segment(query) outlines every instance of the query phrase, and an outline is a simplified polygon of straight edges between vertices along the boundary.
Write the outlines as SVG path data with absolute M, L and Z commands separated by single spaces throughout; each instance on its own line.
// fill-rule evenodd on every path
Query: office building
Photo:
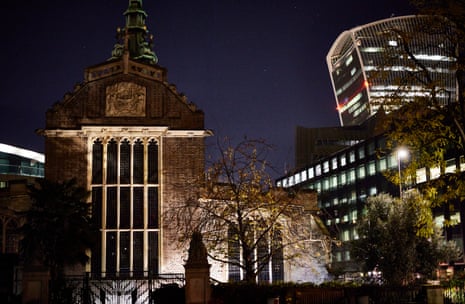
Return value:
M 341 126 L 358 125 L 373 115 L 382 107 L 387 113 L 404 103 L 412 100 L 417 96 L 427 96 L 429 93 L 422 82 L 426 80 L 425 74 L 421 72 L 420 65 L 425 67 L 431 80 L 442 90 L 436 93 L 441 104 L 456 100 L 455 61 L 455 46 L 441 34 L 431 28 L 430 16 L 403 16 L 381 20 L 347 30 L 340 34 L 331 47 L 326 58 L 338 111 Z M 414 55 L 420 64 L 414 65 L 410 55 Z M 408 51 L 404 48 L 405 44 L 409 47 Z

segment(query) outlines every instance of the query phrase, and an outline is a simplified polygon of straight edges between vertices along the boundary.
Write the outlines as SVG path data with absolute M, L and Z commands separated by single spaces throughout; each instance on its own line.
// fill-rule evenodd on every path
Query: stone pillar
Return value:
M 184 266 L 185 270 L 186 285 L 185 292 L 186 304 L 208 304 L 211 298 L 210 277 L 210 266 L 207 259 L 207 252 L 202 240 L 202 235 L 198 232 L 194 232 L 190 244 L 188 260 Z
M 49 301 L 49 289 L 50 273 L 46 267 L 36 266 L 32 266 L 34 267 L 29 267 L 23 271 L 22 286 L 22 304 L 28 304 L 32 303 L 37 304 L 47 304 Z

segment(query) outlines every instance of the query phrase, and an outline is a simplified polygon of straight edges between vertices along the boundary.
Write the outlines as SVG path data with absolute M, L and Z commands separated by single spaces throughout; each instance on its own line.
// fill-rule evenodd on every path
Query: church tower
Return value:
M 52 106 L 46 113 L 46 126 L 42 133 L 45 138 L 45 177 L 50 180 L 59 181 L 75 178 L 91 192 L 92 211 L 99 228 L 99 243 L 92 251 L 91 265 L 86 270 L 96 277 L 138 277 L 166 273 L 183 272 L 183 259 L 184 249 L 176 248 L 170 238 L 174 232 L 164 231 L 161 214 L 171 205 L 187 198 L 189 194 L 179 186 L 200 176 L 204 170 L 205 137 L 211 134 L 204 127 L 204 113 L 191 103 L 168 82 L 166 69 L 157 64 L 158 60 L 152 48 L 152 40 L 145 23 L 147 15 L 143 9 L 141 0 L 129 0 L 129 5 L 125 13 L 125 26 L 117 30 L 118 40 L 111 53 L 111 58 L 104 62 L 86 69 L 83 82 L 75 86 L 73 92 L 65 94 L 62 100 Z

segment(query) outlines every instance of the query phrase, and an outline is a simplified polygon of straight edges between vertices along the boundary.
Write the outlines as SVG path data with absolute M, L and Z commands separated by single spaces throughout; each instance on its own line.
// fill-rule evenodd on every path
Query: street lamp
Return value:
M 402 198 L 402 188 L 401 169 L 401 160 L 407 158 L 409 154 L 409 151 L 404 147 L 399 147 L 396 152 L 397 156 L 398 167 L 399 183 L 399 197 Z

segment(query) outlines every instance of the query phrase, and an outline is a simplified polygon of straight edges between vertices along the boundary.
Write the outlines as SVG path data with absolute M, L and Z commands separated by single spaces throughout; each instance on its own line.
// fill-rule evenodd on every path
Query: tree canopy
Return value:
M 395 285 L 405 285 L 413 282 L 419 276 L 423 278 L 430 278 L 432 273 L 440 261 L 447 262 L 460 258 L 459 252 L 456 247 L 454 242 L 445 242 L 441 230 L 433 224 L 430 203 L 426 200 L 416 191 L 409 191 L 402 199 L 394 198 L 387 194 L 381 194 L 367 199 L 366 212 L 357 227 L 359 238 L 352 242 L 351 252 L 353 257 L 362 263 L 365 271 L 377 271 L 381 273 L 379 279 L 388 284 Z M 424 230 L 433 231 L 424 236 Z
M 49 267 L 52 275 L 52 280 L 56 280 L 62 276 L 65 267 L 77 264 L 84 264 L 89 260 L 88 252 L 95 239 L 95 230 L 91 220 L 90 203 L 86 202 L 89 194 L 87 190 L 77 185 L 75 179 L 62 182 L 54 182 L 47 180 L 38 180 L 38 185 L 31 185 L 29 189 L 32 200 L 32 206 L 26 215 L 27 220 L 22 229 L 23 238 L 21 242 L 22 251 L 27 265 L 36 264 Z

